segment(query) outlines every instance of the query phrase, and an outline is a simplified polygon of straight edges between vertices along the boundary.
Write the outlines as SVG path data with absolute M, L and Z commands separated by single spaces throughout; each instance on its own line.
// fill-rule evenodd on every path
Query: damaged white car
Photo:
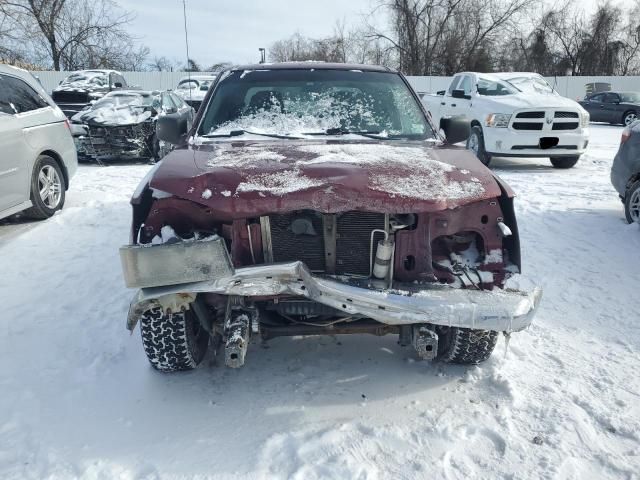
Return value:
M 113 91 L 75 115 L 71 119 L 72 131 L 80 159 L 89 160 L 103 157 L 114 158 L 151 158 L 158 160 L 166 154 L 168 146 L 160 142 L 156 134 L 156 124 L 158 116 L 163 115 L 173 117 L 187 128 L 191 126 L 195 115 L 194 110 L 172 92 L 140 91 Z

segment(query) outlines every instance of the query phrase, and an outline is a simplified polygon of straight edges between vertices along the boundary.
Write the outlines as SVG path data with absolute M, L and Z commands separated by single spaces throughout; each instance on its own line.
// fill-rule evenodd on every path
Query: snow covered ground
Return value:
M 73 183 L 65 210 L 46 222 L 0 227 L 0 479 L 292 478 L 297 479 L 550 478 L 565 479 L 640 478 L 640 327 L 637 302 L 640 279 L 640 228 L 623 222 L 622 206 L 609 183 L 609 171 L 622 128 L 595 125 L 588 153 L 573 170 L 553 170 L 547 160 L 495 160 L 494 169 L 516 189 L 525 273 L 538 278 L 545 291 L 538 317 L 530 330 L 513 335 L 507 351 L 502 340 L 492 358 L 481 366 L 469 368 L 412 361 L 412 351 L 397 346 L 395 337 L 359 337 L 280 339 L 269 342 L 268 348 L 252 345 L 244 369 L 230 370 L 208 364 L 188 374 L 163 375 L 152 370 L 144 356 L 138 330 L 130 337 L 123 326 L 131 292 L 123 287 L 117 248 L 128 240 L 130 194 L 149 167 L 145 165 L 82 166 Z

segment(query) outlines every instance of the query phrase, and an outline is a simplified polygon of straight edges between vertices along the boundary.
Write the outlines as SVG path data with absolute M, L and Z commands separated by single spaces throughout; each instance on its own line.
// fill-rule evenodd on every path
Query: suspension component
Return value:
M 244 365 L 245 359 L 250 337 L 252 324 L 258 320 L 253 321 L 253 317 L 257 313 L 253 310 L 248 310 L 237 308 L 231 308 L 228 313 L 228 317 L 225 323 L 225 365 L 232 368 L 238 368 Z
M 393 241 L 388 238 L 387 239 L 378 241 L 373 270 L 373 276 L 379 279 L 383 279 L 387 277 L 391 264 L 391 259 L 393 254 L 394 246 Z
M 436 332 L 432 330 L 427 326 L 418 324 L 412 326 L 412 344 L 420 359 L 427 360 L 432 360 L 437 356 L 438 350 L 438 336 Z

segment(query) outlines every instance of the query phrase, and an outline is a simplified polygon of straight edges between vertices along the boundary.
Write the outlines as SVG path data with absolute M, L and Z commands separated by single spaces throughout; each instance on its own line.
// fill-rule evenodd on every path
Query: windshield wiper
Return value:
M 360 131 L 356 130 L 351 130 L 340 128 L 330 128 L 323 132 L 316 132 L 304 133 L 304 135 L 315 135 L 320 136 L 327 135 L 336 136 L 345 135 L 349 135 L 349 134 L 362 136 L 378 140 L 396 139 L 402 137 L 395 136 L 383 135 L 381 131 L 374 131 L 364 130 Z
M 274 138 L 285 139 L 301 139 L 302 137 L 285 134 L 267 133 L 257 132 L 250 130 L 240 129 L 235 130 L 231 130 L 228 134 L 206 134 L 201 137 L 208 138 L 228 138 L 232 137 L 241 136 L 245 134 L 249 134 Z

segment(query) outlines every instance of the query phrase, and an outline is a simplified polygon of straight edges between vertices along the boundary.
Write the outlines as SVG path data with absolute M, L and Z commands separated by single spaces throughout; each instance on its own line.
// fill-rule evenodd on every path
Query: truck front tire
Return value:
M 139 320 L 143 346 L 148 359 L 152 366 L 157 370 L 165 372 L 188 370 L 195 368 L 203 359 L 208 348 L 209 334 L 201 325 L 192 309 L 174 313 L 165 313 L 161 307 L 155 307 L 144 312 Z
M 491 156 L 486 152 L 484 143 L 484 139 L 481 127 L 477 125 L 471 128 L 470 134 L 467 140 L 466 149 L 473 151 L 477 158 L 486 166 L 488 166 L 491 160 Z
M 462 328 L 454 327 L 445 327 L 439 331 L 438 359 L 448 363 L 474 365 L 482 362 L 488 359 L 491 355 L 496 345 L 499 333 L 494 331 Z
M 562 169 L 566 169 L 571 168 L 577 163 L 580 157 L 578 156 L 573 156 L 571 157 L 551 157 L 550 159 L 551 163 L 554 168 Z

